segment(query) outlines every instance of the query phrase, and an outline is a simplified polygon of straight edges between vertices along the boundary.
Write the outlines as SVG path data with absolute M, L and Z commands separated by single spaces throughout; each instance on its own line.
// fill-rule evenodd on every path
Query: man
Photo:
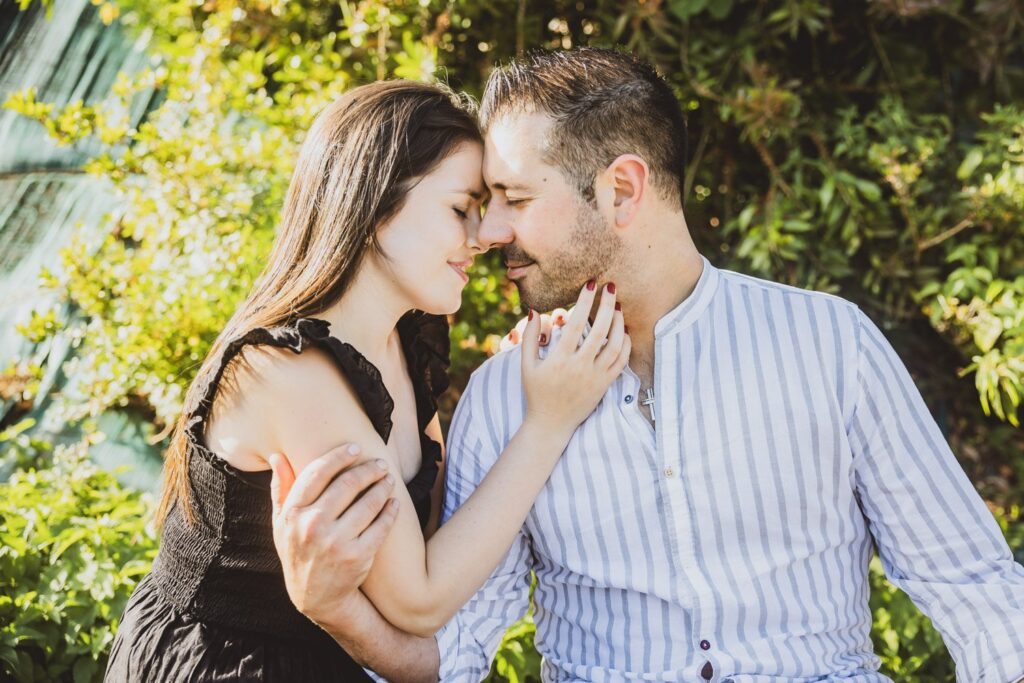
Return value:
M 525 305 L 542 311 L 569 303 L 587 279 L 615 283 L 633 343 L 630 365 L 574 436 L 504 562 L 462 611 L 434 639 L 413 639 L 390 628 L 357 593 L 358 570 L 332 583 L 316 569 L 331 558 L 329 533 L 301 532 L 301 519 L 343 464 L 339 459 L 303 479 L 275 529 L 291 592 L 305 597 L 299 607 L 388 680 L 476 681 L 485 676 L 503 632 L 527 610 L 531 569 L 537 577 L 535 622 L 545 681 L 615 681 L 633 678 L 680 681 L 884 681 L 870 639 L 867 564 L 876 545 L 888 574 L 931 618 L 944 637 L 963 681 L 1017 681 L 1024 673 L 1024 567 L 1016 564 L 994 520 L 962 472 L 900 360 L 873 322 L 850 302 L 717 269 L 695 249 L 682 212 L 684 120 L 670 88 L 649 66 L 610 50 L 584 49 L 534 55 L 492 74 L 480 108 L 486 140 L 484 175 L 492 196 L 478 236 L 483 245 L 500 245 Z M 449 429 L 444 520 L 471 495 L 523 418 L 517 347 L 490 358 L 471 378 Z

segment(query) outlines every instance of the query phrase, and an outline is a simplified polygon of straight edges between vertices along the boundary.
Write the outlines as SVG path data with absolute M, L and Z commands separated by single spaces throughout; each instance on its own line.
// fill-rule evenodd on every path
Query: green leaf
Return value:
M 52 550 L 50 556 L 51 563 L 55 563 L 63 555 L 66 550 L 86 537 L 89 530 L 82 528 L 77 528 L 70 530 L 62 536 L 61 540 Z
M 719 20 L 726 18 L 732 9 L 733 5 L 733 0 L 710 0 L 707 4 L 707 8 L 710 14 L 714 19 Z
M 970 150 L 960 165 L 956 173 L 958 178 L 963 181 L 970 177 L 981 164 L 984 159 L 984 152 L 979 148 L 975 147 Z
M 822 210 L 827 209 L 832 200 L 835 190 L 835 184 L 834 180 L 830 175 L 825 181 L 819 192 L 819 200 Z
M 89 657 L 79 657 L 75 662 L 73 669 L 73 677 L 74 683 L 88 683 L 92 680 L 93 674 L 97 671 L 98 665 L 97 661 Z
M 674 15 L 683 20 L 687 20 L 703 11 L 708 4 L 709 0 L 670 0 L 669 9 Z

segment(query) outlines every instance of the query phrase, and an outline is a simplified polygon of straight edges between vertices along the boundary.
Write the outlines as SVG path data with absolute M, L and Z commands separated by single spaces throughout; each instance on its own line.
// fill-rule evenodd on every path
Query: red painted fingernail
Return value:
M 594 280 L 589 280 L 586 285 L 587 290 L 592 291 L 595 289 L 596 284 Z
M 608 283 L 607 288 L 608 293 L 613 294 L 615 294 L 616 289 L 614 283 Z
M 615 310 L 617 311 L 621 311 L 621 304 L 618 302 L 616 302 L 615 305 Z
M 534 311 L 531 309 L 530 308 L 528 315 L 528 320 L 530 320 L 532 321 L 534 315 Z
M 556 317 L 554 321 L 556 325 L 563 325 L 565 322 L 564 316 L 560 315 Z
M 540 336 L 539 340 L 541 345 L 547 344 L 546 343 L 547 339 L 547 335 L 542 333 Z

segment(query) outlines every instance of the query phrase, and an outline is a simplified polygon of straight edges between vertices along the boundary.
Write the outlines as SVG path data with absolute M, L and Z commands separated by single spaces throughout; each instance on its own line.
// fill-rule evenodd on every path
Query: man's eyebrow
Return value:
M 529 188 L 525 185 L 512 183 L 508 183 L 496 182 L 491 185 L 491 187 L 504 191 L 515 190 L 528 190 Z

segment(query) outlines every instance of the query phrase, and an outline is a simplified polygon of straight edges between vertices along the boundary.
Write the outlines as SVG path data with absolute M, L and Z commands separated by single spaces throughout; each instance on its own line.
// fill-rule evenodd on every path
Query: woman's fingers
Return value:
M 545 314 L 540 314 L 540 331 L 539 342 L 540 346 L 547 346 L 551 338 L 552 329 L 554 328 L 553 315 Z
M 504 351 L 521 343 L 524 337 L 526 327 L 529 321 L 529 317 L 527 316 L 518 321 L 514 328 L 502 338 L 499 344 L 499 350 Z M 551 332 L 554 326 L 562 327 L 565 321 L 565 313 L 564 309 L 556 309 L 561 312 L 561 322 L 555 323 L 554 314 L 539 314 L 541 327 L 540 332 L 540 346 L 547 346 L 551 338 Z
M 595 280 L 590 280 L 582 288 L 576 304 L 563 329 L 561 337 L 553 352 L 570 354 L 575 352 L 579 346 L 596 294 L 596 284 Z
M 612 366 L 611 370 L 614 376 L 617 376 L 622 373 L 628 364 L 630 358 L 631 348 L 631 339 L 629 335 L 625 334 L 619 353 Z
M 601 300 L 593 324 L 580 351 L 586 354 L 595 359 L 608 337 L 610 328 L 617 309 L 615 297 L 615 283 L 609 283 L 602 289 Z
M 613 313 L 611 326 L 607 338 L 607 342 L 598 354 L 595 362 L 598 367 L 603 368 L 611 368 L 618 359 L 625 336 L 623 314 L 621 310 L 615 310 Z
M 528 316 L 526 325 L 523 331 L 522 352 L 522 362 L 525 367 L 531 367 L 535 365 L 539 362 L 539 339 L 541 326 L 540 317 L 536 312 L 531 309 Z

